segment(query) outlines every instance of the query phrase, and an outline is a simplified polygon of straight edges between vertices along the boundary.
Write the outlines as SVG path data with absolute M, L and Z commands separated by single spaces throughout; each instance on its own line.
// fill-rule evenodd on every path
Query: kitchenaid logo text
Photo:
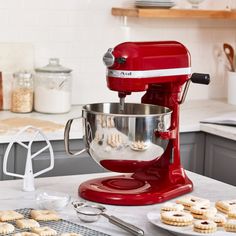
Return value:
M 188 68 L 181 68 L 165 69 L 153 70 L 135 71 L 128 71 L 116 70 L 112 70 L 108 69 L 107 72 L 107 76 L 117 78 L 145 78 L 160 77 L 169 76 L 186 75 L 190 75 L 191 73 L 191 68 L 187 67 Z
M 130 71 L 125 72 L 127 71 L 119 71 L 109 70 L 108 72 L 108 76 L 115 77 L 129 77 L 127 78 L 132 77 L 132 72 Z

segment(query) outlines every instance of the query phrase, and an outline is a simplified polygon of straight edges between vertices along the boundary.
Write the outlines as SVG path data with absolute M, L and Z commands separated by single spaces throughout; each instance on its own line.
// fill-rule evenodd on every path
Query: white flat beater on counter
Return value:
M 51 144 L 45 134 L 39 129 L 35 127 L 31 126 L 27 126 L 23 128 L 13 137 L 13 138 L 11 142 L 9 144 L 6 150 L 3 161 L 3 170 L 4 174 L 15 177 L 22 178 L 23 178 L 23 190 L 26 191 L 35 191 L 34 181 L 34 177 L 36 177 L 40 175 L 53 169 L 54 165 L 54 155 L 53 150 Z M 16 143 L 20 145 L 27 150 L 27 154 L 24 175 L 19 174 L 10 172 L 7 169 L 7 163 L 12 146 Z M 39 155 L 47 149 L 49 149 L 50 161 L 50 163 L 48 167 L 39 171 L 35 173 L 33 171 L 32 159 Z M 32 145 L 33 143 L 40 135 L 46 143 L 46 146 L 45 146 L 36 152 L 32 154 Z M 33 135 L 30 142 L 29 140 L 27 145 L 26 143 L 28 142 L 23 142 L 22 139 L 23 135 L 27 133 L 28 135 L 31 134 Z

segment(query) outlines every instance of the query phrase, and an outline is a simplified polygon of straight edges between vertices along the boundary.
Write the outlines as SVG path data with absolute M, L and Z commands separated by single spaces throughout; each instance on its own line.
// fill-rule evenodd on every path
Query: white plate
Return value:
M 158 227 L 171 232 L 175 234 L 176 235 L 182 235 L 201 236 L 205 235 L 224 236 L 235 236 L 236 234 L 224 231 L 223 228 L 218 228 L 218 231 L 214 233 L 210 234 L 206 234 L 194 232 L 192 228 L 194 227 L 192 226 L 179 227 L 167 225 L 161 222 L 160 217 L 160 213 L 157 211 L 149 212 L 147 215 L 147 217 L 149 221 L 150 222 Z

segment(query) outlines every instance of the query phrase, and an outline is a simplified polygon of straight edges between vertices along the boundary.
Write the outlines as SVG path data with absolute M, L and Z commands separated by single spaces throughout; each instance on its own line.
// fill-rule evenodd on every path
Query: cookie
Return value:
M 24 217 L 23 215 L 13 210 L 3 210 L 5 211 L 0 211 L 0 221 L 4 222 L 5 221 L 10 221 L 19 219 L 23 219 Z
M 39 227 L 33 228 L 30 230 L 34 233 L 38 234 L 40 236 L 50 236 L 57 235 L 57 231 L 49 227 L 45 226 L 46 227 Z
M 217 201 L 215 204 L 215 207 L 220 211 L 226 214 L 228 214 L 228 212 L 234 209 L 236 209 L 236 200 L 224 200 L 226 201 L 219 200 L 221 201 Z
M 40 227 L 39 223 L 35 220 L 33 219 L 21 219 L 16 221 L 16 226 L 21 229 L 28 229 L 36 227 Z
M 60 218 L 58 214 L 57 213 L 57 212 L 50 210 L 31 210 L 30 215 L 31 213 L 31 217 L 35 220 L 40 221 L 56 221 L 60 220 Z
M 0 222 L 0 234 L 8 234 L 13 232 L 15 228 L 12 224 Z
M 12 236 L 38 236 L 38 234 L 30 232 L 20 232 L 22 233 L 17 233 Z
M 207 213 L 212 214 L 210 215 L 215 215 L 217 213 L 217 209 L 214 207 L 207 206 L 195 205 L 196 206 L 192 206 L 190 209 L 191 214 L 192 214 L 195 219 L 203 219 L 203 215 Z
M 205 234 L 216 232 L 217 228 L 217 224 L 213 221 L 209 220 L 198 220 L 193 223 L 193 229 L 195 232 L 202 233 L 207 233 Z
M 217 225 L 217 227 L 223 227 L 226 221 L 226 217 L 222 214 L 216 213 L 218 214 L 212 214 L 209 212 L 205 212 L 203 215 L 203 219 L 207 220 L 211 220 L 215 222 Z
M 83 236 L 81 234 L 75 233 L 62 233 L 61 236 Z
M 236 232 L 236 219 L 229 219 L 224 225 L 224 229 L 228 232 Z
M 161 208 L 161 212 L 172 211 L 180 211 L 184 210 L 184 206 L 183 205 L 172 202 L 168 202 L 164 204 Z
M 189 213 L 181 211 L 171 211 L 167 212 L 162 212 L 161 215 L 161 221 L 165 224 L 176 226 L 186 226 L 192 224 L 193 218 L 193 216 Z
M 190 210 L 190 207 L 198 204 L 206 206 L 209 206 L 210 205 L 210 201 L 207 199 L 197 197 L 189 195 L 187 196 L 185 196 L 176 200 L 176 203 L 181 204 L 183 205 L 185 210 Z
M 228 214 L 228 218 L 231 219 L 236 219 L 236 209 L 233 209 L 229 211 Z

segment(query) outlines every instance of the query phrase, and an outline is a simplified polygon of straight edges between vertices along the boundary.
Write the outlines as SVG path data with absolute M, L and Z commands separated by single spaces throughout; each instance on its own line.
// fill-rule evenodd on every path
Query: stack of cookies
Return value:
M 12 235 L 15 236 L 52 236 L 57 235 L 57 231 L 51 228 L 46 226 L 42 227 L 39 222 L 41 221 L 45 222 L 46 221 L 56 221 L 60 220 L 60 218 L 57 212 L 49 210 L 31 210 L 30 215 L 31 218 L 24 218 L 24 215 L 21 214 L 16 211 L 12 210 L 7 210 L 3 211 L 0 211 L 0 234 L 5 235 L 3 234 L 8 234 L 13 233 L 16 231 L 21 231 Z M 61 236 L 82 236 L 82 235 L 74 233 L 68 233 L 70 232 L 61 234 Z
M 209 200 L 202 198 L 189 195 L 191 196 L 185 196 L 176 200 L 176 202 L 169 202 L 164 204 L 161 209 L 160 218 L 163 223 L 169 225 L 182 227 L 192 225 L 195 232 L 204 233 L 213 233 L 217 231 L 217 229 L 221 227 L 224 230 L 230 232 L 236 232 L 236 200 L 217 201 L 212 207 Z

